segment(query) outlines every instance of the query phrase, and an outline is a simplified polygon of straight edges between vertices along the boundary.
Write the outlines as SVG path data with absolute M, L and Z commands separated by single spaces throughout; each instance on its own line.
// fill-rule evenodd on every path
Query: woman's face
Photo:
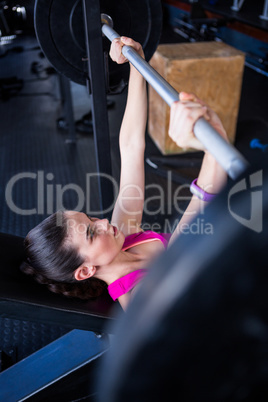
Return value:
M 68 237 L 72 244 L 89 264 L 96 266 L 102 266 L 111 263 L 118 254 L 122 248 L 125 238 L 122 232 L 121 232 L 115 227 L 111 225 L 107 219 L 90 218 L 84 213 L 73 211 L 67 211 L 64 213 L 67 218 L 67 227 Z

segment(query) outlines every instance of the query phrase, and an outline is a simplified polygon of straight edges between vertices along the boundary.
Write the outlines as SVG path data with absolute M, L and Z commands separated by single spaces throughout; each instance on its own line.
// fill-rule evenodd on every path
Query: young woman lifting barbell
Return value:
M 29 232 L 25 240 L 27 259 L 20 268 L 23 272 L 32 276 L 40 283 L 47 285 L 50 290 L 67 296 L 85 299 L 99 296 L 107 286 L 111 297 L 119 302 L 125 310 L 135 288 L 145 274 L 149 261 L 167 247 L 168 243 L 164 235 L 149 231 L 145 232 L 141 230 L 144 201 L 144 163 L 145 135 L 147 115 L 147 95 L 145 81 L 138 71 L 130 64 L 130 75 L 127 102 L 121 126 L 119 139 L 121 162 L 120 186 L 111 221 L 90 217 L 83 213 L 74 211 L 59 211 L 50 216 Z M 180 93 L 180 102 L 172 103 L 169 130 L 169 135 L 180 147 L 189 147 L 204 151 L 204 157 L 199 175 L 191 187 L 194 194 L 184 214 L 170 239 L 170 244 L 179 235 L 181 226 L 189 223 L 226 183 L 226 173 L 212 155 L 208 153 L 194 135 L 193 131 L 194 123 L 203 116 L 220 134 L 223 138 L 227 139 L 225 131 L 217 115 L 193 94 Z M 121 51 L 124 44 L 133 47 L 140 56 L 144 57 L 141 45 L 129 38 L 123 37 L 113 40 L 110 51 L 111 58 L 119 64 L 127 62 Z

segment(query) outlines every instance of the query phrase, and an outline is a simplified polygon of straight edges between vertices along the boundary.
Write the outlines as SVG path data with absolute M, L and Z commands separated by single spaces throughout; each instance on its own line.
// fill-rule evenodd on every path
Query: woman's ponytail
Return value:
M 74 276 L 74 272 L 83 262 L 82 258 L 72 246 L 67 246 L 66 240 L 67 236 L 66 218 L 62 212 L 57 212 L 42 222 L 29 233 L 25 240 L 25 246 L 27 258 L 21 265 L 20 269 L 24 273 L 33 277 L 39 283 L 46 286 L 50 291 L 70 297 L 76 297 L 84 300 L 86 299 L 98 297 L 107 287 L 106 283 L 96 278 L 92 277 L 82 281 L 75 280 Z

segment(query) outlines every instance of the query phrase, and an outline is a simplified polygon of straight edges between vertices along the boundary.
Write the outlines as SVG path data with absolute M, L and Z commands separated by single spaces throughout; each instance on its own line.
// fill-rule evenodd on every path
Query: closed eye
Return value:
M 91 230 L 90 225 L 90 223 L 87 227 L 86 233 L 86 237 L 87 241 L 90 233 L 90 228 Z
M 93 222 L 97 221 L 99 219 L 97 218 L 93 218 L 86 214 L 85 214 L 91 222 L 88 226 L 86 232 L 86 240 L 87 238 L 87 241 L 90 236 L 90 241 L 92 241 L 94 237 L 95 233 L 95 229 L 94 225 L 90 224 Z
M 94 236 L 95 232 L 93 225 L 89 224 L 86 231 L 86 238 L 88 241 L 89 237 L 91 242 L 92 241 Z
M 92 241 L 94 236 L 94 232 L 95 233 L 93 228 L 91 225 L 89 232 L 91 242 Z

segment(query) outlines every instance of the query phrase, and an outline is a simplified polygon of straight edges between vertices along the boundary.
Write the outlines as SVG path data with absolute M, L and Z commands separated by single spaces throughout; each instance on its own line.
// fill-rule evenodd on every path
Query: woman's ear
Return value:
M 95 266 L 85 265 L 81 265 L 80 267 L 75 270 L 74 275 L 76 280 L 79 281 L 87 279 L 91 277 L 95 274 L 96 271 L 96 267 Z

